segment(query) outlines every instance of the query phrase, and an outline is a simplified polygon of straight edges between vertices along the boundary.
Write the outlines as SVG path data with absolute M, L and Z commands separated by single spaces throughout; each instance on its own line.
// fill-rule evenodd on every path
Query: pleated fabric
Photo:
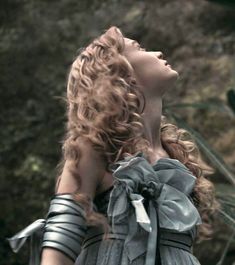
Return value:
M 134 157 L 129 157 L 119 163 L 116 163 L 113 168 L 113 174 L 116 179 L 114 186 L 94 198 L 94 203 L 97 207 L 98 211 L 106 216 L 112 229 L 121 233 L 128 234 L 131 227 L 132 231 L 129 240 L 123 239 L 111 239 L 94 242 L 82 249 L 74 265 L 149 265 L 153 264 L 158 265 L 200 265 L 198 259 L 190 252 L 180 248 L 176 247 L 161 245 L 158 246 L 161 258 L 161 263 L 157 259 L 149 260 L 145 258 L 148 251 L 148 235 L 155 232 L 155 228 L 151 230 L 153 219 L 148 211 L 149 209 L 144 202 L 148 201 L 141 192 L 142 188 L 147 186 L 152 193 L 151 199 L 156 202 L 156 207 L 155 211 L 159 219 L 160 229 L 171 232 L 188 234 L 194 241 L 196 234 L 197 226 L 201 224 L 201 218 L 191 199 L 190 194 L 192 192 L 196 179 L 188 169 L 176 159 L 166 158 L 162 158 L 156 162 L 153 166 L 147 162 L 142 153 Z M 95 230 L 97 232 L 93 227 L 88 227 L 88 232 L 89 238 Z M 88 239 L 85 237 L 84 242 Z

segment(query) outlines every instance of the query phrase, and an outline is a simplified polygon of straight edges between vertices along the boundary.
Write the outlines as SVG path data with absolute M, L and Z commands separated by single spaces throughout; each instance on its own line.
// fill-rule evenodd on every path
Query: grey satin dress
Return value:
M 104 214 L 107 218 L 112 229 L 108 236 L 108 241 L 102 240 L 102 231 L 96 227 L 88 227 L 86 237 L 84 238 L 82 250 L 76 260 L 75 265 L 185 265 L 200 265 L 199 261 L 192 253 L 192 245 L 196 235 L 197 226 L 201 224 L 201 218 L 198 211 L 194 205 L 190 195 L 195 184 L 196 178 L 182 163 L 175 159 L 167 158 L 161 158 L 152 166 L 145 158 L 142 152 L 134 156 L 130 156 L 112 165 L 113 176 L 115 177 L 114 185 L 104 192 L 96 197 L 94 201 L 98 211 Z

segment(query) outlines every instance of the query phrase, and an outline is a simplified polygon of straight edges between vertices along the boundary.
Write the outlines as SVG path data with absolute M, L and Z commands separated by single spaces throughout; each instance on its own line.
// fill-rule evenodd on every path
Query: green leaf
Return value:
M 227 100 L 228 104 L 235 114 L 235 89 L 231 89 L 229 90 L 228 90 L 226 94 L 227 98 Z
M 177 108 L 188 108 L 205 109 L 214 109 L 219 111 L 222 112 L 226 113 L 230 115 L 232 114 L 230 109 L 227 105 L 222 102 L 216 101 L 218 102 L 212 102 L 208 101 L 210 102 L 205 102 L 187 103 L 169 104 L 165 105 L 164 108 L 164 109 L 169 110 Z
M 219 211 L 220 216 L 226 224 L 227 224 L 232 228 L 235 230 L 235 190 L 233 186 L 229 184 L 220 184 L 216 183 L 215 185 L 216 197 L 218 201 L 219 201 L 221 205 L 221 209 Z
M 230 169 L 223 160 L 209 145 L 203 137 L 185 122 L 180 118 L 171 112 L 168 112 L 177 123 L 179 126 L 184 128 L 189 131 L 203 152 L 213 165 L 220 172 L 224 175 L 229 182 L 235 186 L 235 177 L 231 170 Z
M 230 0 L 206 0 L 208 1 L 216 3 L 223 5 L 226 5 L 230 7 L 235 7 L 235 2 Z
M 219 261 L 216 265 L 223 265 L 224 261 L 228 251 L 233 239 L 235 236 L 235 229 L 232 234 L 228 240 L 222 253 L 221 257 Z

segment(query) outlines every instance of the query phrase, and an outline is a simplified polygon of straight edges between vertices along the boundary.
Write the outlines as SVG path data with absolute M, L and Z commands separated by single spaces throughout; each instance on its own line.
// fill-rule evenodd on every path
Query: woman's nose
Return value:
M 159 59 L 163 59 L 163 53 L 161 51 L 157 51 L 159 52 L 156 52 L 156 54 Z

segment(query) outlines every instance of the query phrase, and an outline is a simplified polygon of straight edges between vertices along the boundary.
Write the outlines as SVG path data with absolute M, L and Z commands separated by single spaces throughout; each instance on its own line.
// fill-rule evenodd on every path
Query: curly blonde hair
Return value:
M 68 159 L 72 159 L 79 163 L 80 151 L 78 146 L 76 140 L 81 137 L 88 140 L 92 143 L 93 148 L 101 153 L 107 163 L 107 171 L 109 163 L 114 163 L 128 155 L 132 155 L 141 151 L 150 159 L 151 150 L 149 141 L 143 136 L 143 123 L 141 115 L 143 112 L 145 104 L 145 99 L 139 88 L 133 73 L 133 69 L 126 58 L 123 54 L 124 48 L 124 36 L 119 28 L 112 26 L 103 34 L 95 39 L 85 48 L 81 52 L 74 61 L 68 74 L 67 91 L 67 117 L 68 117 L 66 134 L 63 140 L 63 152 L 62 163 Z M 166 118 L 162 115 L 161 130 L 161 139 L 162 145 L 171 158 L 177 159 L 188 167 L 197 178 L 196 184 L 192 196 L 195 204 L 201 215 L 203 222 L 198 231 L 198 238 L 203 239 L 208 239 L 212 234 L 212 227 L 211 222 L 213 214 L 218 206 L 217 202 L 214 195 L 214 187 L 212 183 L 204 177 L 204 172 L 212 172 L 212 169 L 202 161 L 198 148 L 188 132 L 172 124 L 166 122 Z M 91 225 L 96 225 L 100 224 L 103 226 L 105 233 L 109 230 L 109 226 L 105 216 L 94 211 L 92 205 L 92 201 L 87 197 L 82 194 L 77 193 L 74 198 L 85 206 L 87 217 L 87 223 Z

